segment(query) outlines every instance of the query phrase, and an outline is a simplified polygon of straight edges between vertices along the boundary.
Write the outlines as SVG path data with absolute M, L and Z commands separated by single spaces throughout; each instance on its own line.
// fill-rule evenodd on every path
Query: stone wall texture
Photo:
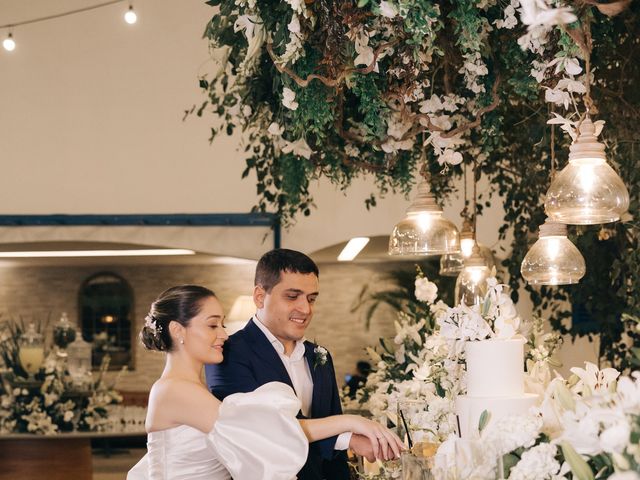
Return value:
M 64 310 L 75 325 L 78 321 L 78 295 L 81 286 L 86 279 L 99 272 L 112 272 L 124 278 L 133 287 L 135 334 L 139 331 L 150 304 L 160 292 L 171 286 L 190 283 L 204 285 L 215 291 L 227 313 L 238 295 L 250 295 L 253 287 L 254 265 L 194 265 L 67 267 L 0 267 L 0 321 L 21 317 L 26 319 L 50 316 L 53 324 Z M 369 284 L 379 288 L 384 286 L 381 277 L 385 272 L 398 266 L 393 264 L 320 264 L 320 295 L 316 304 L 314 318 L 307 332 L 307 338 L 325 346 L 333 356 L 339 386 L 343 384 L 345 374 L 353 372 L 357 360 L 366 359 L 365 347 L 377 343 L 378 337 L 392 335 L 395 315 L 382 307 L 372 321 L 369 329 L 365 328 L 364 309 L 351 311 L 364 285 Z M 134 340 L 134 368 L 120 376 L 116 387 L 124 391 L 147 391 L 160 374 L 164 365 L 164 354 L 147 351 Z

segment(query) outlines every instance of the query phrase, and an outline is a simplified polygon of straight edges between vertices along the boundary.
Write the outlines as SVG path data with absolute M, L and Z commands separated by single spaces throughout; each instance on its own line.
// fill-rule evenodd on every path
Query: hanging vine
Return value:
M 512 248 L 505 266 L 515 295 L 522 282 L 518 267 L 544 218 L 543 197 L 548 186 L 550 146 L 549 105 L 559 114 L 553 117 L 563 130 L 569 133 L 590 99 L 606 124 L 608 156 L 630 189 L 632 218 L 637 217 L 640 162 L 636 150 L 640 135 L 634 125 L 640 112 L 640 99 L 634 84 L 640 76 L 638 2 L 599 3 L 591 0 L 570 2 L 463 0 L 439 2 L 424 0 L 285 0 L 209 0 L 215 12 L 205 31 L 217 63 L 217 71 L 199 79 L 208 99 L 188 113 L 214 112 L 217 120 L 211 130 L 211 141 L 221 132 L 229 134 L 241 128 L 247 156 L 244 177 L 253 171 L 257 177 L 258 211 L 277 211 L 286 227 L 300 214 L 311 215 L 313 202 L 309 182 L 323 176 L 345 190 L 357 176 L 367 175 L 375 186 L 365 207 L 374 207 L 379 194 L 411 191 L 423 147 L 420 139 L 425 135 L 433 190 L 441 198 L 453 193 L 454 178 L 462 174 L 461 162 L 477 162 L 479 173 L 491 180 L 493 198 L 479 198 L 478 212 L 492 201 L 504 201 L 505 215 L 500 236 L 512 235 Z M 639 341 L 635 322 L 620 319 L 640 317 L 640 259 L 637 223 L 628 217 L 625 222 L 603 227 L 582 227 L 571 231 L 587 262 L 587 275 L 577 287 L 528 289 L 536 307 L 554 309 L 554 328 L 572 335 L 601 335 L 601 355 L 618 366 L 626 367 L 629 356 L 628 344 Z M 560 169 L 565 164 L 570 138 L 557 136 L 554 142 Z M 593 72 L 593 82 L 584 82 L 585 71 Z M 585 83 L 592 89 L 586 97 Z M 565 307 L 567 299 L 575 308 Z

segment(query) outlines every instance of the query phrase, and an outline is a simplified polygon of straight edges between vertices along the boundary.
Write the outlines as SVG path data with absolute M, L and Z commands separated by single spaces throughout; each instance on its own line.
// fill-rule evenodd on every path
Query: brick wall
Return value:
M 252 293 L 254 265 L 187 265 L 182 266 L 80 267 L 0 267 L 0 320 L 21 316 L 26 319 L 50 315 L 54 323 L 62 311 L 66 311 L 71 322 L 78 323 L 78 291 L 83 282 L 93 274 L 103 271 L 113 272 L 125 278 L 133 288 L 135 326 L 133 331 L 138 332 L 150 304 L 161 291 L 173 285 L 189 283 L 205 285 L 215 291 L 227 312 L 238 295 Z M 362 310 L 351 314 L 351 307 L 364 284 L 373 280 L 379 286 L 378 276 L 394 266 L 386 264 L 332 264 L 320 265 L 320 293 L 313 321 L 308 330 L 307 338 L 318 342 L 330 350 L 334 359 L 339 385 L 343 383 L 344 375 L 354 369 L 356 361 L 366 358 L 364 348 L 377 342 L 379 336 L 393 334 L 393 313 L 383 310 L 374 319 L 369 330 L 365 328 Z M 147 391 L 164 368 L 164 354 L 151 352 L 135 345 L 135 369 L 122 375 L 117 386 L 124 391 Z

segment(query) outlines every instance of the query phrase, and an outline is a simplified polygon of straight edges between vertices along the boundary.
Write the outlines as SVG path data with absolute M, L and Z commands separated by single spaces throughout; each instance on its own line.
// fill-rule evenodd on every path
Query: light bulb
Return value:
M 475 240 L 472 238 L 462 238 L 461 241 L 461 253 L 463 257 L 467 258 L 472 254 L 472 250 L 475 243 Z
M 396 224 L 390 237 L 388 254 L 393 255 L 439 255 L 456 252 L 460 250 L 459 234 L 454 224 L 444 217 L 442 209 L 438 206 L 427 182 L 423 179 L 418 186 L 418 193 L 407 211 L 405 218 Z
M 10 52 L 16 49 L 16 44 L 13 38 L 11 33 L 9 33 L 7 38 L 3 40 L 3 45 L 4 49 Z
M 527 253 L 521 265 L 521 273 L 527 282 L 534 285 L 557 285 L 577 283 L 584 275 L 586 271 L 585 261 L 578 249 L 567 237 L 566 225 L 547 220 L 540 228 L 539 238 Z
M 460 252 L 458 253 L 443 255 L 440 260 L 440 267 L 439 274 L 443 276 L 457 277 L 464 267 L 464 261 L 472 255 L 474 245 L 476 245 L 474 231 L 471 222 L 465 218 L 463 223 L 463 227 L 460 233 Z M 480 255 L 484 258 L 486 266 L 490 269 L 495 266 L 495 261 L 492 250 L 485 246 L 478 244 Z
M 545 203 L 545 210 L 549 219 L 566 224 L 596 224 L 618 221 L 629 207 L 629 195 L 626 187 L 620 177 L 606 161 L 604 145 L 597 141 L 594 125 L 587 116 L 580 126 L 579 134 L 575 142 L 570 146 L 569 164 L 555 176 L 547 193 Z
M 133 6 L 129 6 L 129 10 L 125 13 L 124 17 L 125 21 L 129 24 L 135 24 L 137 21 L 137 15 L 133 9 Z

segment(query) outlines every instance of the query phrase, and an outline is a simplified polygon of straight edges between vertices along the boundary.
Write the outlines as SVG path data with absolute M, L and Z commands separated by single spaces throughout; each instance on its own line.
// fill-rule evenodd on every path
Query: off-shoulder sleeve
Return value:
M 300 402 L 289 385 L 278 382 L 270 382 L 249 393 L 239 393 L 228 396 L 221 404 L 218 420 L 208 437 L 220 460 L 229 471 L 234 480 L 293 480 L 306 461 L 308 449 L 308 442 L 296 417 L 300 407 Z

